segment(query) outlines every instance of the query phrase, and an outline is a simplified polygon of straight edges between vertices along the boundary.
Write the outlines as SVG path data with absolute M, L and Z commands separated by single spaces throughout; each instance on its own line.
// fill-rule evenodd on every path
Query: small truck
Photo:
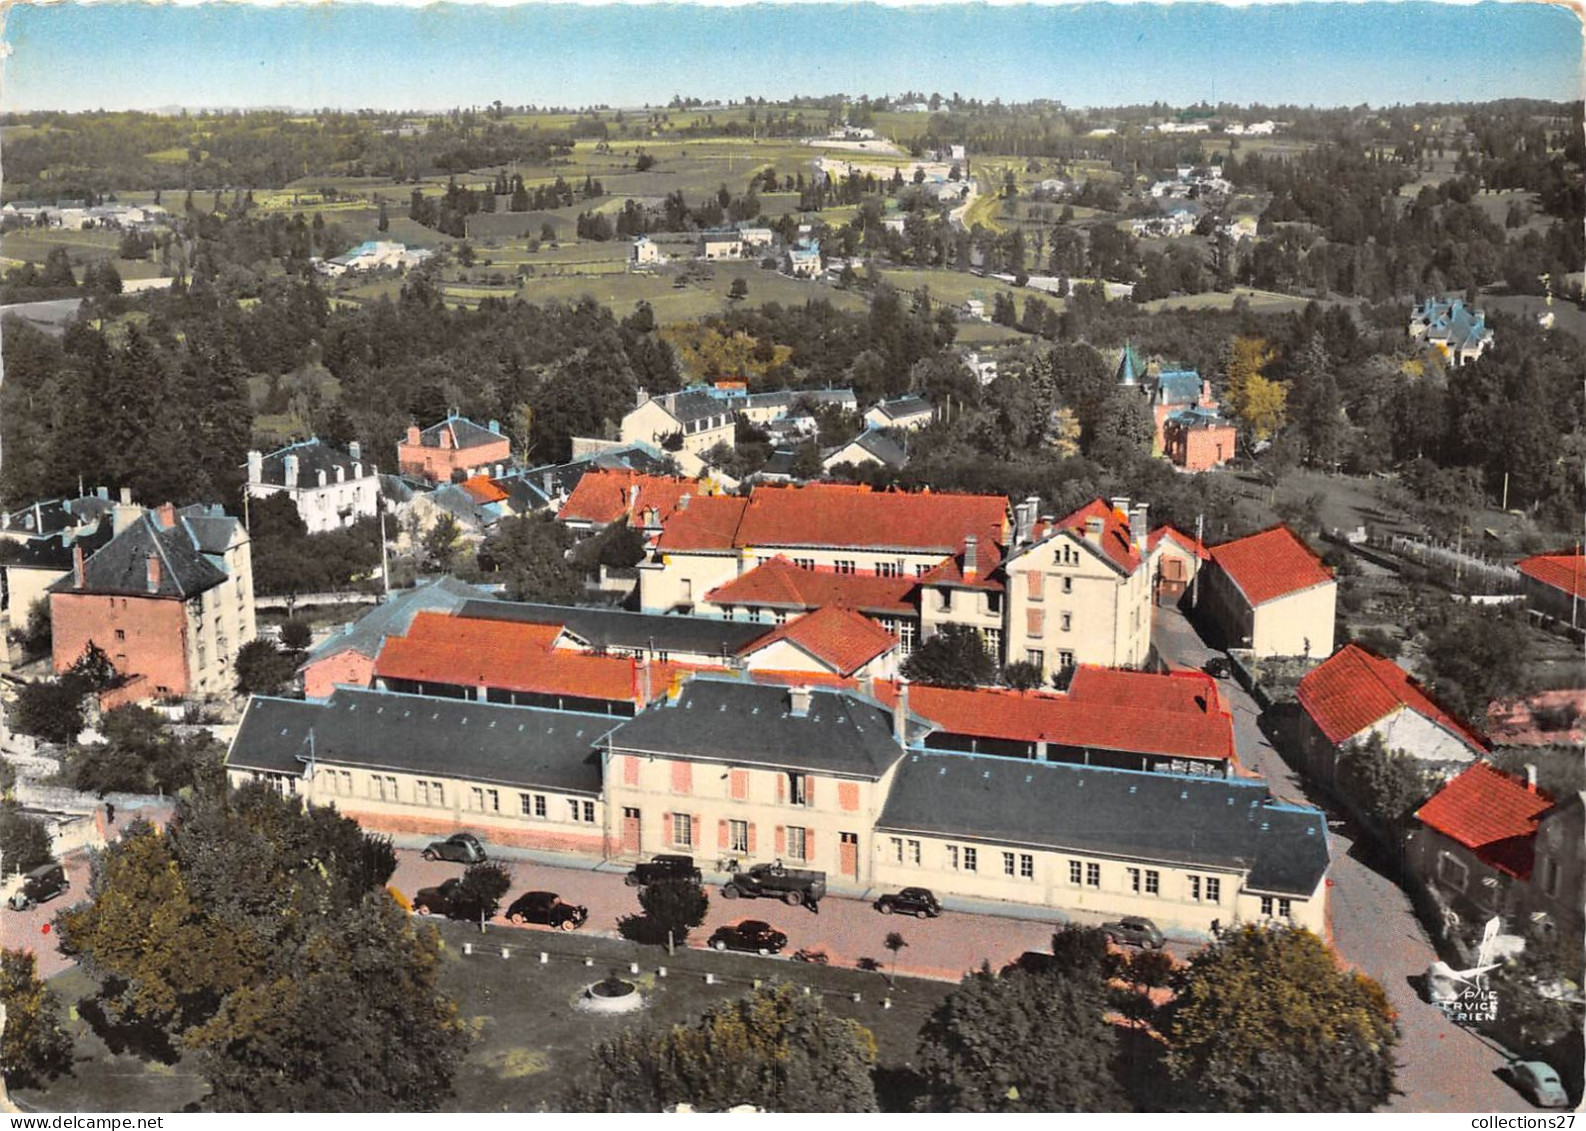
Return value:
M 788 868 L 779 860 L 773 863 L 756 865 L 746 871 L 735 873 L 722 889 L 722 898 L 779 898 L 789 905 L 815 907 L 826 894 L 826 874 L 820 871 Z

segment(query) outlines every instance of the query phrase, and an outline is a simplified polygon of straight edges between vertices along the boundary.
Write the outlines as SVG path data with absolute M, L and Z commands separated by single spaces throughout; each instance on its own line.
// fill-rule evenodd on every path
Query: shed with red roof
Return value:
M 898 640 L 883 628 L 852 609 L 831 605 L 789 620 L 739 653 L 749 671 L 774 671 L 857 677 L 889 678 L 896 674 L 898 659 Z
M 1229 647 L 1250 649 L 1256 656 L 1327 656 L 1333 651 L 1337 584 L 1330 568 L 1287 526 L 1279 525 L 1253 535 L 1212 547 L 1203 593 L 1207 608 Z
M 1586 613 L 1582 607 L 1586 594 L 1586 554 L 1576 552 L 1536 555 L 1517 563 L 1528 608 L 1547 617 L 1579 629 L 1586 625 Z

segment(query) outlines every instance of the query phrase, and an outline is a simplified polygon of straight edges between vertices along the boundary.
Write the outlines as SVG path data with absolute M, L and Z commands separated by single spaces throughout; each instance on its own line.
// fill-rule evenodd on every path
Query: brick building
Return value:
M 401 474 L 427 480 L 433 483 L 450 483 L 459 470 L 465 477 L 480 474 L 501 475 L 511 463 L 510 440 L 502 434 L 498 422 L 492 421 L 486 427 L 454 414 L 422 431 L 415 425 L 409 427 L 405 439 L 398 444 L 398 466 Z

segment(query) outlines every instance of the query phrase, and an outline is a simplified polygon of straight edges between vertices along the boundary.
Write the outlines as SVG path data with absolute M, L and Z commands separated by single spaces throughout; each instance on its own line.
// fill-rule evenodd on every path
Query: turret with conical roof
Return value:
M 1132 344 L 1126 342 L 1117 372 L 1117 383 L 1122 386 L 1137 387 L 1144 372 L 1145 367 L 1132 349 Z

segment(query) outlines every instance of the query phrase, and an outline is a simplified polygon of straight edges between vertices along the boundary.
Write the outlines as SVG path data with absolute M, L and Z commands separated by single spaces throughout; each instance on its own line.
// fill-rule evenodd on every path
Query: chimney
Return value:
M 289 454 L 284 457 L 283 463 L 284 469 L 284 482 L 286 486 L 296 488 L 298 484 L 300 468 L 299 457 L 294 454 Z
M 1103 518 L 1095 516 L 1086 518 L 1085 529 L 1085 539 L 1098 544 L 1101 540 L 1105 523 Z
M 906 678 L 900 677 L 897 682 L 897 697 L 893 712 L 893 737 L 899 746 L 907 746 L 907 727 L 909 695 L 909 683 Z
M 352 466 L 352 475 L 355 480 L 363 478 L 363 466 L 361 462 L 355 461 Z
M 499 435 L 501 431 L 499 421 L 495 419 L 491 419 L 488 423 L 488 428 L 490 432 Z
M 95 493 L 97 498 L 103 501 L 109 501 L 109 494 L 108 487 L 104 486 L 100 486 L 96 488 Z
M 262 473 L 263 453 L 256 450 L 250 450 L 247 455 L 248 482 L 253 483 L 262 482 Z
M 504 475 L 504 467 L 500 464 L 495 464 L 493 467 L 493 473 L 492 478 L 500 480 Z
M 1039 511 L 1040 499 L 1036 496 L 1029 496 L 1016 509 L 1018 527 L 1017 532 L 1017 540 L 1021 543 L 1027 543 L 1033 539 L 1033 531 Z
M 354 440 L 349 442 L 347 449 L 350 460 L 356 465 L 361 462 L 361 442 Z
M 692 496 L 688 493 L 684 493 L 679 497 L 677 509 L 679 512 L 687 510 Z
M 859 676 L 858 687 L 859 692 L 868 697 L 874 697 L 875 688 L 873 675 L 867 672 Z
M 440 445 L 442 449 L 449 450 L 455 447 L 455 437 L 452 429 L 449 425 L 441 430 L 440 435 L 441 441 Z
M 966 581 L 975 579 L 978 574 L 978 535 L 970 534 L 965 537 L 963 575 Z
M 161 529 L 169 529 L 174 527 L 176 518 L 174 505 L 168 500 L 157 509 L 157 521 Z
M 149 593 L 158 593 L 161 581 L 161 562 L 157 553 L 150 553 L 146 560 L 146 571 L 147 589 Z
M 316 476 L 317 486 L 322 488 L 327 485 L 327 472 L 322 468 L 317 471 Z M 340 475 L 338 475 L 338 482 L 340 479 Z
M 542 492 L 548 500 L 554 497 L 554 479 L 553 474 L 549 471 L 542 473 Z
M 651 673 L 648 655 L 638 658 L 636 675 L 638 684 L 639 696 L 639 704 L 641 709 L 649 704 L 652 696 Z
M 634 483 L 629 486 L 627 508 L 630 513 L 634 514 L 641 489 L 639 484 Z
M 131 491 L 130 487 L 122 486 L 119 491 L 119 501 L 124 506 L 131 506 L 132 502 Z
M 1535 764 L 1525 764 L 1525 768 L 1526 787 L 1529 792 L 1534 794 L 1538 792 L 1537 777 L 1537 770 Z
M 1143 554 L 1146 550 L 1149 537 L 1148 526 L 1148 504 L 1137 503 L 1130 513 L 1130 526 L 1131 538 L 1138 552 Z
M 43 533 L 42 508 L 41 502 L 35 501 L 33 508 L 33 530 L 38 533 Z
M 684 677 L 681 672 L 677 672 L 672 677 L 667 689 L 667 705 L 676 706 L 682 695 L 684 684 Z
M 639 387 L 637 391 L 635 407 L 641 406 L 646 403 L 651 399 L 647 389 L 643 387 Z
M 1130 512 L 1130 498 L 1123 496 L 1115 496 L 1110 499 L 1111 506 L 1113 510 L 1127 516 Z
M 799 687 L 789 688 L 790 716 L 798 718 L 808 717 L 811 702 L 811 691 L 809 687 Z
M 83 548 L 81 544 L 73 544 L 73 588 L 82 589 L 85 583 L 85 557 Z
M 407 430 L 405 443 L 409 446 L 419 446 L 421 443 L 421 433 L 419 428 L 415 425 L 410 425 Z

